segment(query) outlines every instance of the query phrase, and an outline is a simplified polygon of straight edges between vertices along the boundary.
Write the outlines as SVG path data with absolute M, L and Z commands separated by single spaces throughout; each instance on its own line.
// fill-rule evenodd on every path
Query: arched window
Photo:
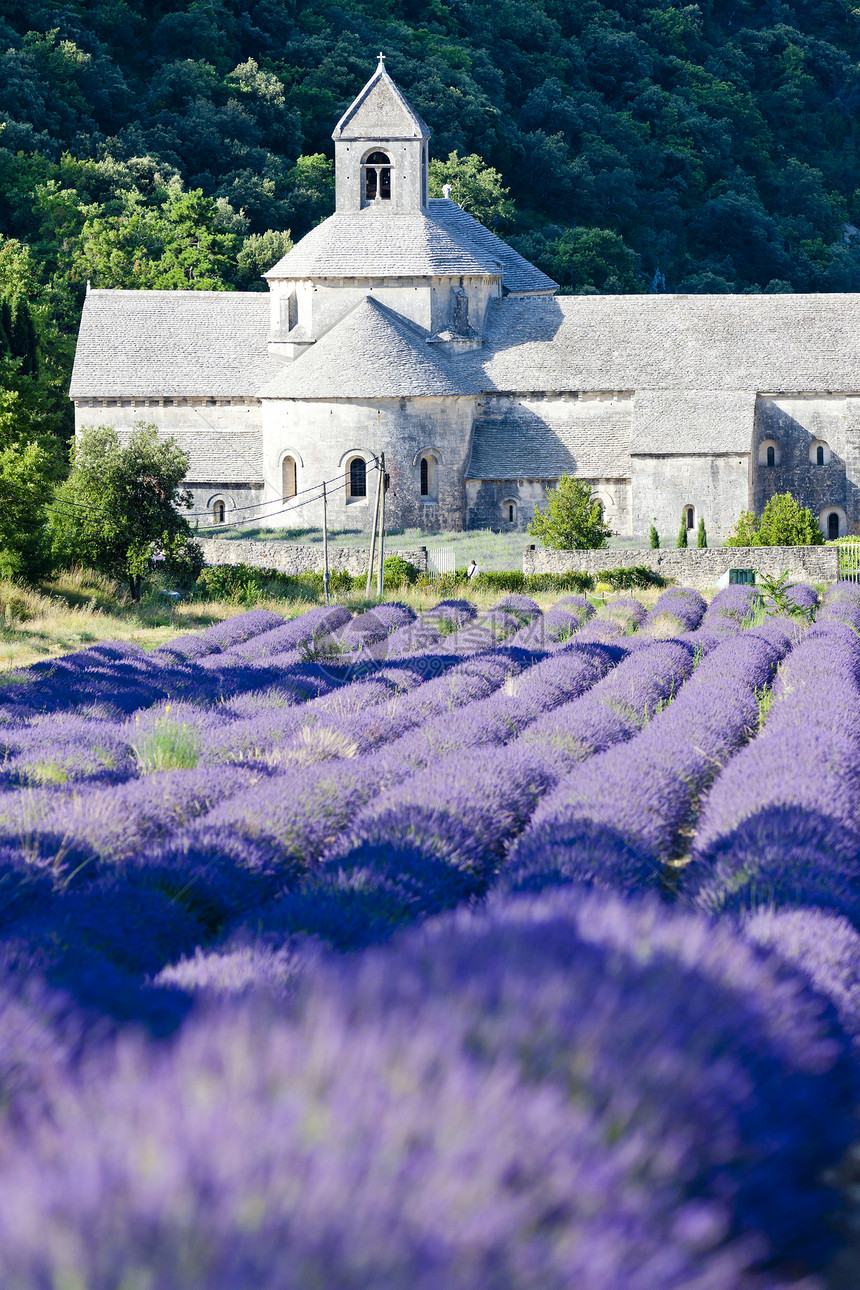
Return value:
M 832 455 L 828 443 L 822 440 L 815 440 L 809 446 L 809 459 L 811 464 L 819 466 L 829 465 Z
M 431 451 L 423 455 L 417 462 L 419 474 L 419 494 L 422 502 L 435 505 L 438 501 L 438 463 L 436 455 Z
M 686 509 L 686 525 L 688 530 L 695 528 L 695 512 L 694 507 L 688 506 Z
M 226 508 L 224 502 L 219 500 L 214 502 L 212 509 L 213 521 L 214 525 L 221 525 L 225 523 Z
M 364 190 L 364 201 L 369 202 L 381 200 L 389 200 L 391 196 L 391 164 L 388 155 L 381 151 L 374 151 L 367 158 L 362 167 Z
M 282 467 L 282 499 L 288 499 L 294 497 L 297 491 L 296 484 L 296 459 L 289 455 L 283 458 Z
M 366 485 L 366 462 L 361 458 L 356 457 L 351 460 L 348 469 L 348 494 L 351 499 L 365 498 L 367 494 Z
M 825 454 L 823 445 L 818 444 L 816 448 L 816 464 L 822 467 L 825 463 Z M 832 515 L 831 520 L 834 518 Z M 837 524 L 838 522 L 838 516 L 837 518 Z
M 828 540 L 836 540 L 839 536 L 839 516 L 837 512 L 831 512 L 828 516 L 827 522 Z
M 508 523 L 514 523 L 516 518 L 516 507 L 514 503 L 508 503 Z
M 758 453 L 758 462 L 760 466 L 775 467 L 781 465 L 781 451 L 779 443 L 774 439 L 765 439 L 759 444 Z

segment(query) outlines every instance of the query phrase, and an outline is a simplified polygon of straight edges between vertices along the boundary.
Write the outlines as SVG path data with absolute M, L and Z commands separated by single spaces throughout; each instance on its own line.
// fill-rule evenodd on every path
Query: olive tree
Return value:
M 202 567 L 202 553 L 187 518 L 180 512 L 192 506 L 192 494 L 180 487 L 188 468 L 188 457 L 173 439 L 158 439 L 155 426 L 138 422 L 126 442 L 121 442 L 113 426 L 87 427 L 74 444 L 70 477 L 57 489 L 50 514 L 54 553 L 59 564 L 82 563 L 127 584 L 133 600 L 139 601 L 143 577 L 159 563 L 176 580 L 193 581 Z

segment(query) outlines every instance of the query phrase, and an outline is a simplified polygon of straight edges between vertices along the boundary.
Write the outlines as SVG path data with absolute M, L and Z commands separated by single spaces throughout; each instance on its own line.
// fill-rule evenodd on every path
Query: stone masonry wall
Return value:
M 730 568 L 753 568 L 759 574 L 778 577 L 787 570 L 792 578 L 815 582 L 831 583 L 839 577 L 839 550 L 836 546 L 796 547 L 713 548 L 575 551 L 553 551 L 526 545 L 523 558 L 524 573 L 562 573 L 579 571 L 597 574 L 606 569 L 644 565 L 664 577 L 675 580 L 678 584 L 699 589 L 715 586 L 722 575 Z
M 253 567 L 272 568 L 292 576 L 323 571 L 323 544 L 306 545 L 259 541 L 202 539 L 198 542 L 202 549 L 206 565 L 229 564 L 245 564 Z M 370 548 L 347 547 L 331 545 L 329 549 L 329 567 L 331 572 L 347 572 L 354 577 L 366 573 Z M 409 550 L 394 550 L 386 544 L 385 555 L 399 555 L 413 564 L 421 571 L 427 571 L 427 550 L 424 546 Z

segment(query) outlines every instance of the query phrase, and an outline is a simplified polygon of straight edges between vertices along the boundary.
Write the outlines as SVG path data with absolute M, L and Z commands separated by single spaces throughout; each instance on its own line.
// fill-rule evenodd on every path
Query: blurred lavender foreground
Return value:
M 148 654 L 129 645 L 101 646 L 24 671 L 0 686 L 0 965 L 0 1286 L 14 1290 L 771 1290 L 822 1290 L 849 1229 L 842 1209 L 860 1092 L 860 587 L 839 583 L 826 594 L 795 586 L 779 613 L 748 587 L 726 588 L 708 606 L 697 592 L 671 588 L 647 611 L 631 597 L 600 606 L 571 595 L 545 611 L 520 594 L 479 615 L 467 601 L 444 601 L 423 615 L 393 603 L 353 616 L 345 608 L 315 609 L 289 623 L 269 612 L 249 613 Z

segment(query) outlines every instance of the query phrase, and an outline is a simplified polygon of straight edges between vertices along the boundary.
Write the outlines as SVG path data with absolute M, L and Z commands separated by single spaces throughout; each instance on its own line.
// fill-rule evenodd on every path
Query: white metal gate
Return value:
M 455 572 L 455 551 L 453 547 L 440 547 L 427 550 L 427 571 L 432 579 L 446 574 Z
M 860 542 L 851 541 L 839 544 L 839 571 L 841 580 L 860 581 Z

